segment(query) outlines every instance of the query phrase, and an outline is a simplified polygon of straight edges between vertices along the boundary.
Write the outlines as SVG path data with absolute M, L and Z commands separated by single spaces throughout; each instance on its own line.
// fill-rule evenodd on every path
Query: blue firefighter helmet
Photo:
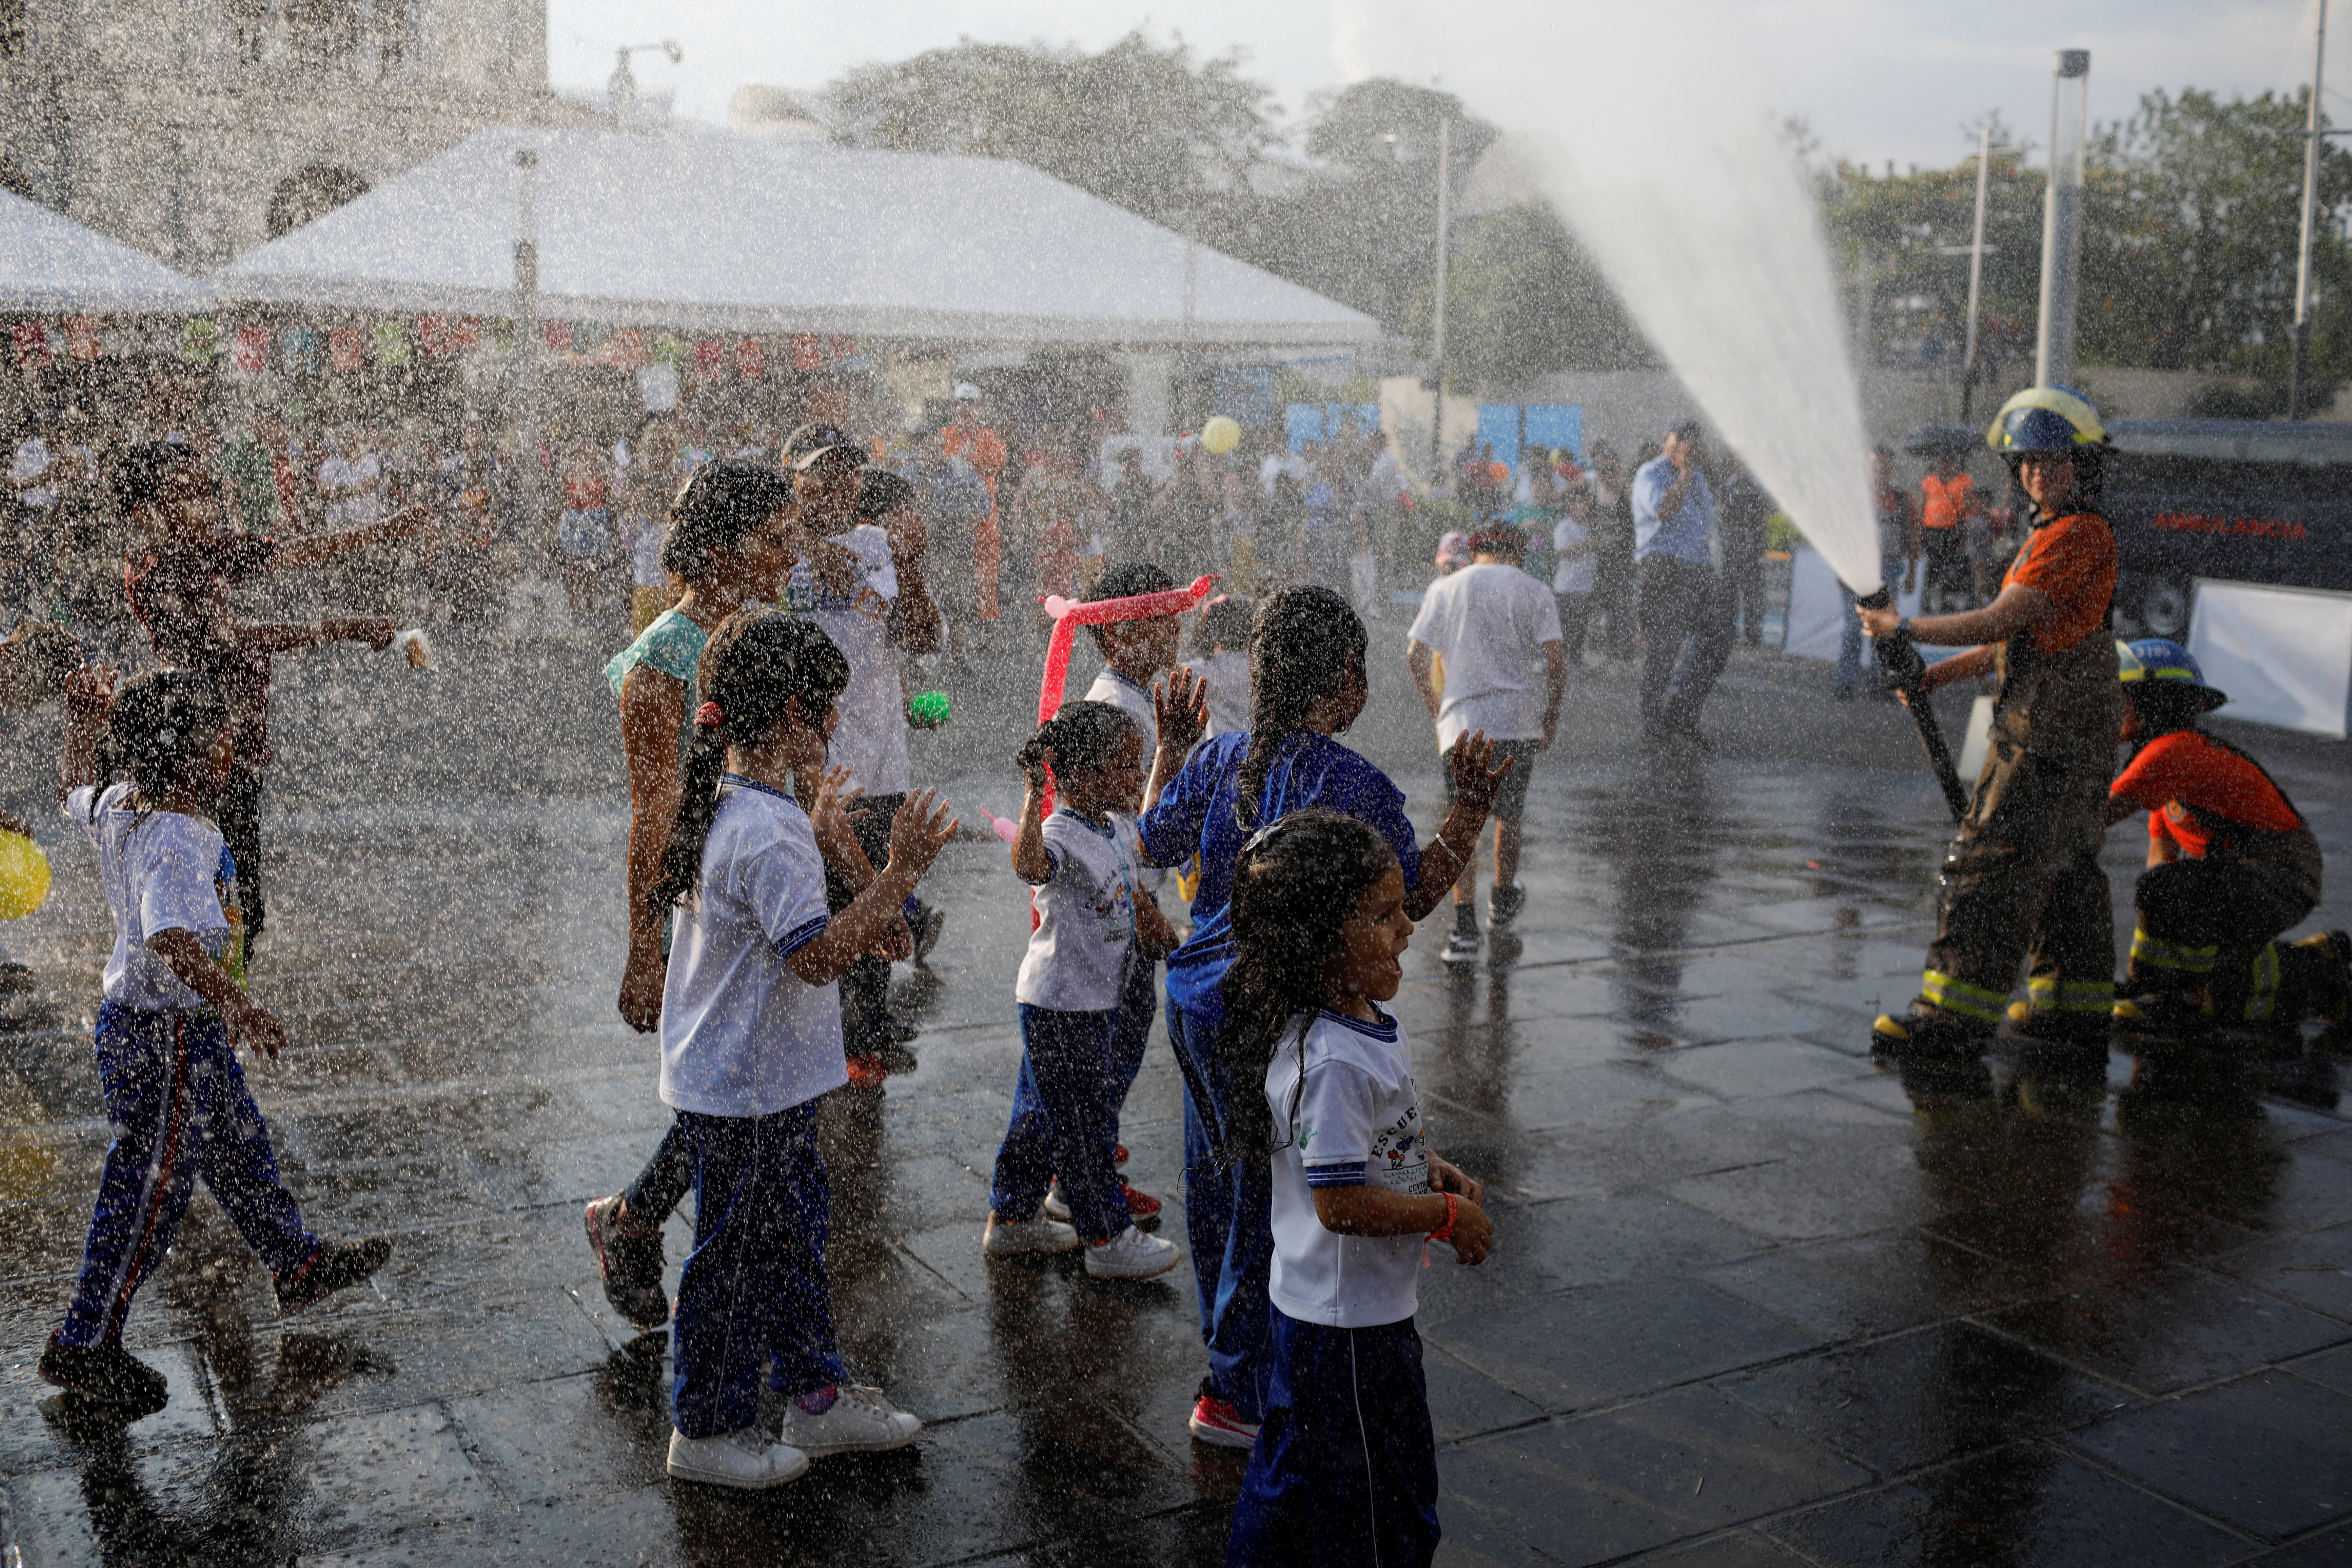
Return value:
M 2044 385 L 2029 388 L 2015 395 L 2003 405 L 1987 433 L 1988 446 L 2006 458 L 2015 458 L 2040 452 L 2074 454 L 2085 447 L 2105 448 L 2108 438 L 2095 407 L 2078 392 L 2063 386 Z
M 2134 685 L 2183 687 L 2197 692 L 2206 711 L 2226 703 L 2226 694 L 2206 684 L 2200 666 L 2191 652 L 2179 642 L 2164 637 L 2146 637 L 2117 645 L 2119 677 L 2128 691 Z

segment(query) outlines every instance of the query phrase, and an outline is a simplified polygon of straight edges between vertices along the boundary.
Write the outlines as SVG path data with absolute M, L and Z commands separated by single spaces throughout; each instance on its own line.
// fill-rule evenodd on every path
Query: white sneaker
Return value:
M 992 1212 L 984 1233 L 983 1248 L 989 1254 L 1001 1256 L 1028 1253 L 1057 1253 L 1074 1250 L 1083 1245 L 1075 1229 L 1066 1224 L 1042 1216 L 1026 1222 L 1008 1222 Z
M 1182 1258 L 1181 1250 L 1172 1242 L 1145 1234 L 1131 1224 L 1118 1237 L 1088 1247 L 1084 1266 L 1089 1277 L 1102 1279 L 1140 1279 L 1155 1277 L 1175 1268 Z
M 674 1428 L 667 1461 L 667 1474 L 677 1479 L 743 1489 L 762 1489 L 788 1483 L 807 1471 L 810 1457 L 798 1447 L 770 1440 L 754 1426 L 707 1438 L 689 1438 Z
M 1449 935 L 1443 955 L 1444 962 L 1450 963 L 1475 963 L 1480 957 L 1481 942 L 1478 934 L 1474 931 L 1465 931 L 1458 928 Z
M 1057 1177 L 1050 1184 L 1048 1193 L 1042 1205 L 1042 1212 L 1049 1218 L 1066 1223 L 1071 1220 L 1071 1212 L 1062 1192 Z
M 882 1451 L 898 1448 L 915 1441 L 923 1427 L 919 1418 L 892 1405 L 877 1388 L 840 1384 L 834 1404 L 822 1414 L 809 1414 L 793 1402 L 786 1405 L 780 1435 L 782 1441 L 813 1458 L 851 1451 Z

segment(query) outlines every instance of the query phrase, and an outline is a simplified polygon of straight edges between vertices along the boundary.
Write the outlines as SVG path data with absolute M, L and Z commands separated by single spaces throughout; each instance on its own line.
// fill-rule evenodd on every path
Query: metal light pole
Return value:
M 2086 49 L 2058 50 L 2054 68 L 2050 174 L 2046 195 L 2035 374 L 2036 384 L 2062 384 L 2073 382 L 2080 257 L 2090 54 Z M 2072 96 L 2065 89 L 2069 79 L 2081 84 Z
M 2321 100 L 2324 80 L 2324 52 L 2327 0 L 2319 0 L 2313 78 L 2308 108 L 2305 178 L 2302 203 L 2288 412 L 2288 419 L 2300 421 L 2311 325 L 2311 268 L 2315 216 L 2316 182 L 2321 145 Z
M 541 522 L 542 474 L 539 459 L 541 438 L 538 404 L 539 358 L 541 345 L 536 228 L 536 192 L 539 155 L 534 148 L 517 149 L 513 160 L 516 199 L 515 237 L 513 247 L 516 338 L 513 384 L 518 498 L 529 529 L 537 530 Z
M 1449 171 L 1450 153 L 1450 117 L 1441 116 L 1438 128 L 1435 293 L 1433 318 L 1433 349 L 1435 366 L 1432 437 L 1431 481 L 1433 488 L 1441 481 L 1444 471 L 1443 433 L 1445 384 L 1447 277 L 1450 215 Z
M 635 51 L 661 50 L 674 66 L 682 61 L 682 47 L 674 40 L 664 40 L 659 43 L 621 47 L 616 49 L 616 68 L 608 83 L 615 127 L 625 130 L 634 112 L 636 98 L 636 85 L 629 58 Z
M 1989 169 L 1990 121 L 1981 129 L 1970 258 L 1963 369 L 1961 422 L 1969 422 L 1970 401 L 1977 374 L 1979 306 L 1989 188 Z

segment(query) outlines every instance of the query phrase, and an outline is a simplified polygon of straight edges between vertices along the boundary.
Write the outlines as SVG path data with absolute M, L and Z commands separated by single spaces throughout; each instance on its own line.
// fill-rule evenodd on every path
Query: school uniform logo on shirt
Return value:
M 1427 1194 L 1431 1189 L 1428 1179 L 1428 1153 L 1416 1107 L 1410 1107 L 1401 1117 L 1375 1135 L 1366 1170 L 1389 1189 L 1413 1195 Z

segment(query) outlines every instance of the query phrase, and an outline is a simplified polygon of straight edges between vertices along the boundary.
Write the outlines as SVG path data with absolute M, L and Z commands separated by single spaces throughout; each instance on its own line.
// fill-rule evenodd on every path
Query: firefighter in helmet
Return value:
M 2187 648 L 2169 639 L 2150 637 L 2117 647 L 2127 710 L 2123 738 L 2134 752 L 2110 790 L 2105 820 L 2112 826 L 2144 809 L 2149 827 L 2148 868 L 2135 886 L 2137 924 L 2127 962 L 2125 994 L 2114 1005 L 2116 1033 L 2155 1039 L 2197 1039 L 2215 1032 L 2289 1035 L 2307 1017 L 2344 1021 L 2352 938 L 2338 931 L 2290 943 L 2276 940 L 2316 909 L 2322 895 L 2322 856 L 2315 835 L 2274 778 L 2244 751 L 2199 727 L 2201 716 L 2227 702 Z
M 2078 393 L 2053 384 L 2021 391 L 2003 406 L 1987 435 L 2029 502 L 2032 525 L 1991 605 L 1965 613 L 1906 619 L 1891 609 L 1859 611 L 1872 637 L 1906 628 L 1916 642 L 1968 649 L 1927 668 L 1928 688 L 1992 671 L 2000 679 L 1988 759 L 1941 871 L 1937 932 L 1928 951 L 1921 991 L 1904 1016 L 1881 1016 L 1873 1028 L 1873 1049 L 1912 1058 L 1972 1058 L 2003 1023 L 2021 960 L 2030 958 L 2030 1007 L 2012 1025 L 2028 1038 L 2105 1047 L 2114 1000 L 2114 948 L 2108 886 L 2098 860 L 2123 700 L 2108 616 L 2118 565 L 2113 533 L 2100 509 L 2106 436 L 2095 407 Z

